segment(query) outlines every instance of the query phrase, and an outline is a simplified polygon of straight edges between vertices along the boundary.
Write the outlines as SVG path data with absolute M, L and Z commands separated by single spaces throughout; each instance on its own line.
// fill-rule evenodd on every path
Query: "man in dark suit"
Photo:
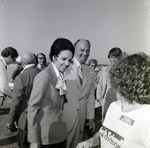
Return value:
M 88 119 L 89 123 L 89 127 L 94 130 L 95 128 L 94 118 L 95 110 L 95 99 L 94 95 L 95 85 L 95 76 L 94 72 L 92 68 L 85 64 L 89 56 L 90 52 L 90 42 L 87 40 L 83 39 L 79 39 L 74 45 L 75 49 L 75 56 L 73 60 L 73 64 L 69 67 L 68 67 L 65 78 L 67 83 L 67 89 L 68 93 L 66 96 L 66 102 L 64 105 L 64 109 L 63 113 L 66 121 L 68 133 L 67 138 L 67 148 L 76 148 L 77 145 L 79 141 L 83 141 L 83 136 L 85 124 L 85 120 Z
M 23 70 L 15 79 L 14 83 L 14 87 L 12 97 L 12 101 L 10 109 L 10 113 L 9 120 L 7 126 L 9 128 L 14 127 L 14 123 L 16 122 L 18 127 L 18 143 L 20 148 L 28 148 L 29 145 L 27 141 L 27 111 L 28 101 L 32 90 L 34 77 L 38 74 L 40 70 L 36 67 L 36 58 L 35 54 L 31 53 L 26 53 L 21 56 L 21 62 L 23 69 Z

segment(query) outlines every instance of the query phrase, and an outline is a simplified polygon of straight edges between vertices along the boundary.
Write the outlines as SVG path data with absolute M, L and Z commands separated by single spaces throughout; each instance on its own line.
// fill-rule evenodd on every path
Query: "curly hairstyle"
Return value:
M 112 66 L 109 72 L 110 80 L 111 83 L 116 90 L 118 92 L 124 97 L 125 97 L 127 102 L 131 103 L 134 101 L 135 101 L 140 104 L 150 104 L 150 57 L 149 57 L 144 53 L 139 53 L 131 55 L 125 56 L 124 56 L 117 62 Z

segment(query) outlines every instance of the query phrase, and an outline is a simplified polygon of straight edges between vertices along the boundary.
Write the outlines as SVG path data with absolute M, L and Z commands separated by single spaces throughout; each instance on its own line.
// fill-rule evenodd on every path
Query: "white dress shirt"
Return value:
M 11 87 L 10 89 L 7 76 L 7 72 L 6 67 L 7 66 L 5 61 L 3 57 L 0 56 L 0 96 L 4 96 L 4 94 L 5 94 L 9 96 L 11 96 Z
M 74 60 L 78 68 L 79 66 L 80 68 L 81 64 L 79 62 L 76 58 L 75 56 L 74 59 Z
M 56 67 L 53 63 L 52 61 L 52 64 L 54 68 L 54 70 L 58 79 L 59 75 L 60 77 L 60 73 Z

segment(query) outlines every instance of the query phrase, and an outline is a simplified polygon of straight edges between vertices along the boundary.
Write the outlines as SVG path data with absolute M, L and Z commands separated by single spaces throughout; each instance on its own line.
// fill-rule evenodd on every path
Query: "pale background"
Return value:
M 107 56 L 109 50 L 114 47 L 120 47 L 124 52 L 135 53 L 133 52 L 143 51 L 150 55 L 150 0 L 0 0 L 0 51 L 8 46 L 12 46 L 18 50 L 19 54 L 23 54 L 25 52 L 32 52 L 36 53 L 42 52 L 46 54 L 48 58 L 50 47 L 52 43 L 56 38 L 61 37 L 68 38 L 74 43 L 77 39 L 82 38 L 90 39 L 89 40 L 91 43 L 91 54 L 89 59 L 94 58 L 98 60 L 99 64 L 108 64 L 109 62 Z

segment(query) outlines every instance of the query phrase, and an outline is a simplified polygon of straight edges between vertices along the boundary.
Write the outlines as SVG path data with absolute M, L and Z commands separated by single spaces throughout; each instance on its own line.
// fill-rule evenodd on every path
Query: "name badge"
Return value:
M 117 124 L 119 126 L 127 130 L 129 129 L 134 125 L 135 121 L 132 119 L 124 115 L 121 115 L 121 116 L 118 121 Z

